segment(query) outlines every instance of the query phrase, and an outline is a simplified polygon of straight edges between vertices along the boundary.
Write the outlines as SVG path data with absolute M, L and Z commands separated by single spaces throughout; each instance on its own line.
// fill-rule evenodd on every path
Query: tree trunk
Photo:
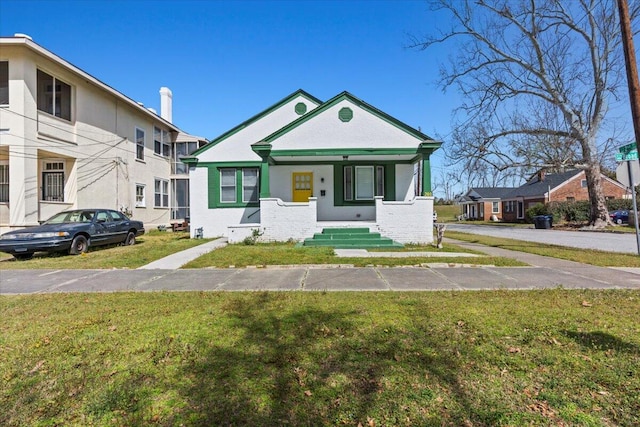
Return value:
M 590 202 L 590 225 L 596 228 L 602 228 L 610 224 L 610 220 L 602 185 L 600 166 L 597 162 L 591 162 L 585 171 Z

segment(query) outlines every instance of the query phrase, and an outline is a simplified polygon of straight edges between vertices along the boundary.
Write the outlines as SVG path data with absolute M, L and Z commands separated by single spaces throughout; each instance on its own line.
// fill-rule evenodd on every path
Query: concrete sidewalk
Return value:
M 180 252 L 175 253 L 138 268 L 139 269 L 178 269 L 189 262 L 209 252 L 227 245 L 227 238 L 220 238 Z
M 514 258 L 530 265 L 522 267 L 464 266 L 445 264 L 431 264 L 425 259 L 425 267 L 355 267 L 347 265 L 305 265 L 220 269 L 216 268 L 194 269 L 178 269 L 192 259 L 226 244 L 222 238 L 157 261 L 142 268 L 134 270 L 121 269 L 101 270 L 5 270 L 1 271 L 0 294 L 20 294 L 74 292 L 165 291 L 423 291 L 446 290 L 538 289 L 562 287 L 568 289 L 640 289 L 640 269 L 597 267 L 554 258 L 484 246 L 472 243 L 452 241 L 458 245 L 483 252 L 489 255 Z

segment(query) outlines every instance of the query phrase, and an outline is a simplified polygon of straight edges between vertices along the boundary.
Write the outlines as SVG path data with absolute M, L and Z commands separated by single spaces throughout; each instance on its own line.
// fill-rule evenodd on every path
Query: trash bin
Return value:
M 552 223 L 553 217 L 550 215 L 539 215 L 534 217 L 534 224 L 536 229 L 548 229 L 552 228 Z

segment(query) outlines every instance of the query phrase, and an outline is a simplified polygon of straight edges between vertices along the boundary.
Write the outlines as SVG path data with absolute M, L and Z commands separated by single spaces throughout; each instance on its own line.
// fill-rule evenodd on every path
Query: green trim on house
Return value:
M 344 162 L 334 163 L 333 173 L 334 183 L 334 206 L 375 206 L 375 200 L 344 200 L 344 166 L 374 166 L 374 175 L 376 172 L 376 166 L 384 166 L 384 200 L 391 201 L 395 201 L 396 196 L 395 191 L 395 187 L 396 173 L 395 168 L 396 162 Z M 353 194 L 355 194 L 355 178 L 353 182 Z M 374 176 L 374 182 L 377 182 L 377 176 Z
M 300 89 L 286 97 L 259 113 L 226 132 L 213 139 L 207 144 L 194 152 L 191 156 L 197 156 L 235 134 L 286 104 L 287 103 L 300 96 L 315 104 L 318 106 L 322 104 L 322 101 L 303 90 Z
M 236 208 L 259 207 L 259 201 L 253 202 L 242 202 L 243 192 L 242 169 L 259 169 L 259 182 L 262 183 L 261 168 L 262 162 L 223 162 L 213 163 L 209 162 L 206 166 L 208 169 L 208 206 L 210 209 L 223 208 Z M 236 169 L 236 202 L 230 203 L 220 201 L 220 169 Z M 262 197 L 262 192 L 259 196 Z
M 422 187 L 424 196 L 432 196 L 431 179 L 431 175 L 430 160 L 428 156 L 423 157 L 422 170 Z
M 347 100 L 359 107 L 414 137 L 422 141 L 436 143 L 433 139 L 420 131 L 411 127 L 365 102 L 345 91 L 339 94 L 333 98 L 275 132 L 263 139 L 260 143 L 272 142 L 292 130 L 342 101 Z
M 338 148 L 329 148 L 327 149 L 303 149 L 271 150 L 271 157 L 275 157 L 279 156 L 286 157 L 317 156 L 346 156 L 369 155 L 403 155 L 418 154 L 417 148 L 364 148 L 360 149 L 354 148 L 348 148 L 344 149 Z

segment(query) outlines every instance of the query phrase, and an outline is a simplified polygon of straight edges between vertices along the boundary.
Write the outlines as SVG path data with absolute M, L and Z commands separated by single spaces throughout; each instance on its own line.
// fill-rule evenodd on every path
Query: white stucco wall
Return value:
M 301 102 L 307 105 L 307 113 L 317 106 L 317 105 L 303 96 L 298 96 L 256 121 L 249 124 L 244 128 L 229 136 L 218 144 L 212 146 L 198 156 L 199 162 L 255 161 L 261 158 L 251 149 L 251 144 L 262 141 L 260 140 L 300 117 L 295 111 L 295 105 Z
M 279 150 L 309 148 L 317 149 L 340 148 L 416 148 L 418 142 L 415 137 L 408 134 L 404 131 L 373 114 L 352 103 L 347 99 L 322 112 L 308 121 L 278 138 L 273 144 L 273 150 Z M 344 106 L 353 109 L 353 118 L 347 122 L 343 122 L 338 118 L 338 113 Z M 348 147 L 344 145 L 348 140 Z
M 208 238 L 219 237 L 223 236 L 230 237 L 228 227 L 232 225 L 245 224 L 260 224 L 261 214 L 257 207 L 245 208 L 229 208 L 209 209 L 208 190 L 208 168 L 195 168 L 191 167 L 189 175 L 190 183 L 190 211 L 191 215 L 190 222 L 192 236 L 197 228 L 203 228 L 203 237 Z

